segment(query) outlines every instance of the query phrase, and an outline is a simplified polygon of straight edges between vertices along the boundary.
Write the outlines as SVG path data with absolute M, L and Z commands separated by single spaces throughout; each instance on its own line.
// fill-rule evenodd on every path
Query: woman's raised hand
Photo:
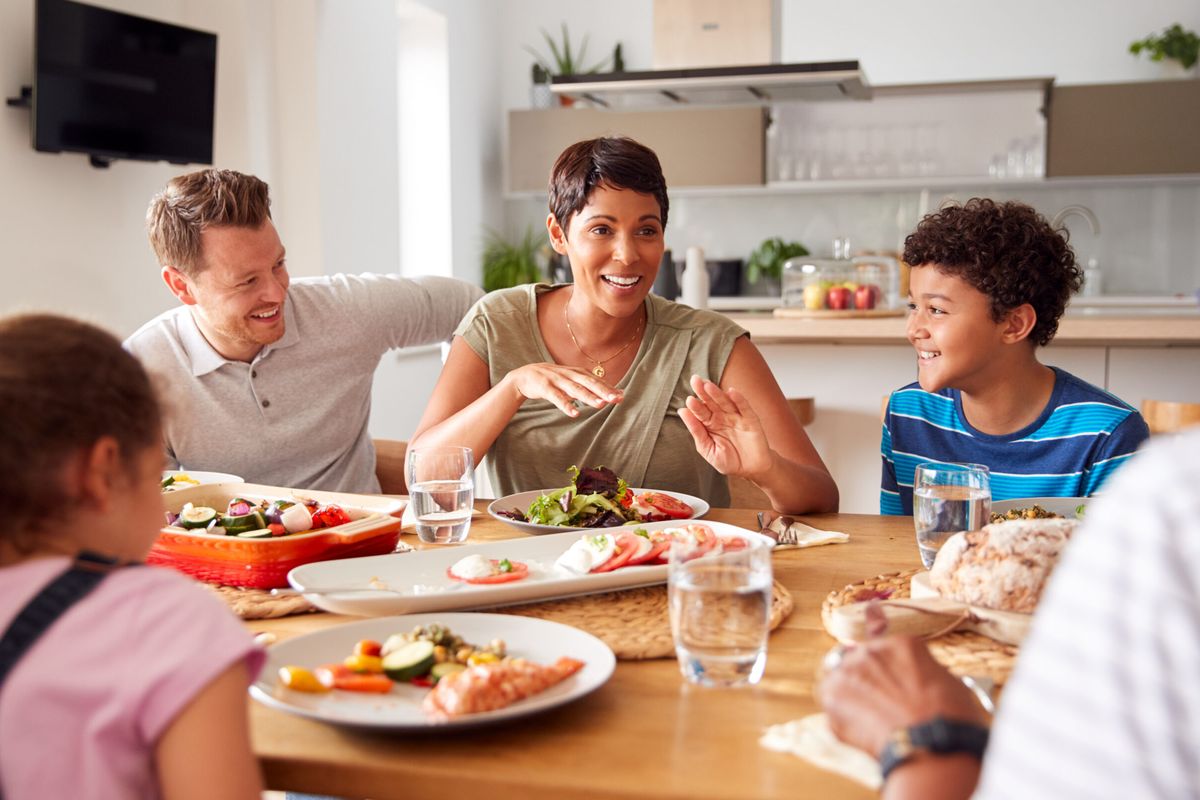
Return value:
M 695 395 L 687 397 L 686 406 L 678 413 L 694 439 L 697 452 L 722 474 L 751 477 L 765 473 L 772 468 L 773 456 L 760 419 L 743 394 L 735 388 L 724 390 L 714 382 L 692 375 L 691 386 Z
M 541 399 L 551 402 L 569 417 L 576 417 L 580 414 L 575 401 L 597 408 L 610 404 L 619 403 L 623 398 L 622 392 L 583 369 L 548 363 L 527 364 L 505 375 L 504 381 L 509 382 L 514 390 L 526 399 Z

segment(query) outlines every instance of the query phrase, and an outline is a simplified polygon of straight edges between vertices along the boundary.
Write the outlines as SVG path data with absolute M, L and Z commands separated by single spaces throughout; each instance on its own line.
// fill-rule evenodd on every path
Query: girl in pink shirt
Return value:
M 0 319 L 0 577 L 0 666 L 7 649 L 11 666 L 0 678 L 0 795 L 6 800 L 29 798 L 259 798 L 262 782 L 249 743 L 245 691 L 264 657 L 237 620 L 205 590 L 173 571 L 149 566 L 116 567 L 62 611 L 14 658 L 25 607 L 87 552 L 124 563 L 138 561 L 147 553 L 163 521 L 160 482 L 162 456 L 159 412 L 146 373 L 112 336 L 90 325 L 48 314 Z

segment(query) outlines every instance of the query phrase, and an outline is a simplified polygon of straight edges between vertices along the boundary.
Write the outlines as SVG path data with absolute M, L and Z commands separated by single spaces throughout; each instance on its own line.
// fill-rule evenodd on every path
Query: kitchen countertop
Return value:
M 1106 306 L 1072 309 L 1060 320 L 1058 333 L 1051 344 L 1073 346 L 1200 346 L 1200 307 L 1151 308 Z M 901 344 L 905 342 L 905 317 L 795 319 L 775 317 L 770 311 L 728 313 L 729 318 L 749 331 L 756 343 L 867 344 Z

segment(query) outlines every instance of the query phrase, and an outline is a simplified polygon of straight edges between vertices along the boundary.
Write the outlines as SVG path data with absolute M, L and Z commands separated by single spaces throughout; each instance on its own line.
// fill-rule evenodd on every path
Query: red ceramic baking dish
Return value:
M 146 559 L 147 563 L 167 565 L 206 582 L 252 588 L 287 587 L 287 573 L 294 567 L 311 562 L 351 557 L 385 554 L 393 551 L 399 539 L 404 500 L 395 498 L 334 492 L 312 491 L 243 483 L 220 483 L 202 485 L 167 493 L 163 497 L 166 510 L 177 515 L 187 503 L 224 510 L 232 498 L 242 498 L 255 502 L 262 500 L 315 500 L 321 505 L 336 504 L 349 514 L 351 521 L 342 525 L 287 535 L 256 539 L 165 526 Z

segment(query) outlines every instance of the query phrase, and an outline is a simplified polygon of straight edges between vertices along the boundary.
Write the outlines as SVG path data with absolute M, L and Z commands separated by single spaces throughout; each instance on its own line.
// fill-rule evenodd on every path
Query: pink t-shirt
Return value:
M 68 611 L 27 651 L 0 688 L 0 786 L 5 800 L 56 798 L 158 798 L 159 792 L 154 765 L 154 745 L 175 717 L 204 687 L 238 660 L 245 660 L 253 681 L 265 657 L 235 616 L 203 588 L 168 568 L 145 566 L 115 571 Z M 0 632 L 37 591 L 68 566 L 65 557 L 30 560 L 0 570 Z

